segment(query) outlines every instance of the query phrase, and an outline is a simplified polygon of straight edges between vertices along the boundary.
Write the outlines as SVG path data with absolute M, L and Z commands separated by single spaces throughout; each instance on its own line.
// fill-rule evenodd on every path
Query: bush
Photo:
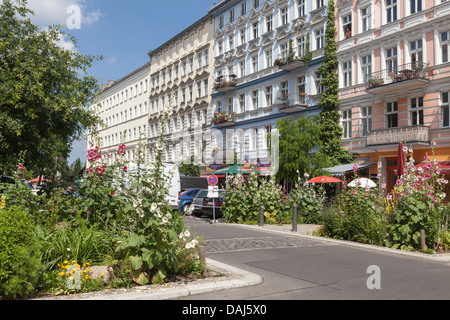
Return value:
M 25 297 L 33 293 L 41 266 L 39 257 L 37 251 L 37 242 L 34 236 L 35 226 L 33 219 L 27 211 L 20 207 L 11 206 L 0 211 L 0 299 L 7 299 Z

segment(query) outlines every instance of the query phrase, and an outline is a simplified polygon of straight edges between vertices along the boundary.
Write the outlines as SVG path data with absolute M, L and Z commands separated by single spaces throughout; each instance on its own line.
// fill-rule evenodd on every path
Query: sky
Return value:
M 158 0 L 120 0 L 28 0 L 28 7 L 36 13 L 32 18 L 33 23 L 43 28 L 52 25 L 59 24 L 65 26 L 63 30 L 76 38 L 78 49 L 66 38 L 62 38 L 59 44 L 65 48 L 77 51 L 85 55 L 104 56 L 104 60 L 95 62 L 88 74 L 99 78 L 102 83 L 106 83 L 110 80 L 118 80 L 150 61 L 147 52 L 158 47 L 176 35 L 207 14 L 215 0 L 173 0 L 169 2 Z M 68 160 L 70 165 L 78 157 L 85 158 L 86 148 L 86 142 L 74 142 L 72 154 Z

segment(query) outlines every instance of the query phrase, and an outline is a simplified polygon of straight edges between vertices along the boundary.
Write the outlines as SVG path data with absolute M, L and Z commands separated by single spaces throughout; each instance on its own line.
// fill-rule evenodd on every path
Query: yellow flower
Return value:
M 65 272 L 61 272 L 57 274 L 60 276 L 64 276 L 65 274 Z

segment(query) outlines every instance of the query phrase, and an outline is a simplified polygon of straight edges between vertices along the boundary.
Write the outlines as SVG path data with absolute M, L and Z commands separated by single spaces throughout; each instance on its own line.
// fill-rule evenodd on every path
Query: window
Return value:
M 288 9 L 287 7 L 280 9 L 281 21 L 281 25 L 284 25 L 288 23 Z
M 205 66 L 208 65 L 209 65 L 209 51 L 207 48 L 204 52 L 204 56 Z M 178 71 L 178 68 L 177 69 Z
M 253 23 L 252 27 L 253 33 L 253 39 L 255 39 L 259 37 L 259 31 L 258 33 L 259 24 L 257 23 Z
M 391 48 L 386 50 L 386 66 L 389 71 L 390 72 L 397 73 L 398 60 L 397 59 L 397 48 L 395 47 L 396 48 Z
M 194 68 L 194 59 L 195 58 L 191 57 L 189 59 L 189 71 L 190 73 L 193 72 Z
M 361 71 L 364 83 L 368 81 L 370 74 L 371 76 L 372 70 L 371 59 L 371 55 L 366 55 L 368 56 L 363 56 L 361 59 Z
M 297 39 L 298 47 L 298 54 L 300 57 L 304 56 L 304 55 L 306 51 L 306 42 L 305 37 L 301 37 Z
M 410 105 L 411 125 L 423 125 L 424 123 L 423 102 L 423 97 L 419 97 L 417 98 L 412 98 L 411 101 Z
M 224 17 L 222 16 L 220 17 L 219 18 L 219 29 L 222 29 L 224 26 Z
M 449 98 L 449 94 L 448 92 L 444 92 L 441 94 L 442 108 L 442 126 L 445 127 L 449 127 L 450 125 L 450 115 Z
M 299 17 L 301 17 L 305 15 L 305 0 L 298 0 L 297 3 L 298 7 L 298 11 Z
M 255 73 L 253 72 L 258 72 L 258 57 L 256 56 L 254 56 L 250 59 L 252 59 L 252 72 Z
M 280 92 L 280 97 L 286 99 L 289 95 L 288 82 L 286 81 L 282 82 L 281 81 Z
M 202 68 L 203 65 L 202 60 L 203 62 L 202 57 L 202 53 L 198 53 L 197 56 L 197 58 L 198 68 Z
M 362 136 L 367 136 L 367 134 L 372 128 L 372 107 L 370 106 L 368 107 L 361 107 L 361 112 Z
M 397 0 L 386 0 L 386 19 L 387 23 L 398 20 L 397 19 Z
M 189 85 L 189 101 L 192 101 L 193 99 L 193 86 L 191 85 Z
M 228 112 L 233 112 L 235 111 L 234 108 L 233 98 L 229 98 L 228 101 Z
M 315 85 L 316 93 L 319 94 L 325 91 L 323 90 L 325 89 L 323 85 L 321 85 L 322 77 L 320 72 L 315 72 L 314 75 L 315 81 Z
M 245 29 L 241 29 L 240 32 L 240 42 L 241 46 L 243 44 L 245 44 L 246 40 L 246 36 Z
M 220 41 L 218 43 L 218 53 L 219 55 L 223 54 L 223 43 L 224 42 Z
M 280 53 L 282 58 L 285 59 L 288 57 L 288 44 L 286 43 L 281 45 L 280 46 Z
M 343 87 L 347 87 L 352 85 L 352 62 L 350 61 L 348 61 L 343 63 L 342 71 L 343 73 Z
M 324 0 L 316 0 L 316 9 L 320 8 L 324 6 Z
M 352 135 L 352 120 L 351 109 L 347 109 L 349 110 L 343 110 L 342 113 L 342 118 L 341 123 L 342 121 L 343 135 L 343 139 L 350 139 Z
M 273 30 L 273 15 L 268 15 L 270 16 L 266 16 L 266 32 L 269 32 Z
M 320 29 L 315 31 L 316 49 L 320 49 L 324 47 L 324 29 L 322 28 Z
M 258 90 L 254 90 L 253 92 L 252 90 L 252 104 L 253 110 L 257 109 L 258 107 L 259 102 L 258 99 Z
M 413 41 L 410 44 L 410 50 L 411 58 L 411 62 L 422 62 L 423 60 L 423 52 L 422 41 L 420 38 L 419 40 Z
M 240 94 L 239 97 L 239 104 L 240 112 L 244 112 L 246 111 L 245 98 L 245 94 Z
M 245 75 L 245 61 L 240 61 L 239 63 L 240 77 L 244 77 Z
M 422 11 L 422 0 L 410 0 L 410 13 L 413 14 Z
M 234 13 L 234 9 L 231 9 L 229 12 L 229 22 L 231 23 L 233 22 L 235 17 Z
M 342 27 L 343 29 L 344 39 L 350 38 L 352 35 L 352 15 L 350 14 L 348 15 L 343 17 L 342 20 Z
M 265 88 L 266 105 L 267 106 L 271 106 L 273 103 L 273 87 L 271 86 L 269 86 Z
M 229 49 L 228 47 L 229 51 L 230 50 L 234 49 L 234 38 L 231 34 L 228 38 Z
M 260 3 L 259 4 L 259 0 L 253 0 L 253 6 L 255 9 L 258 8 Z
M 201 81 L 198 81 L 197 84 L 197 98 L 200 97 L 202 97 L 202 90 Z
M 306 81 L 305 76 L 301 76 L 297 78 L 297 93 L 299 94 L 306 93 Z
M 266 68 L 272 67 L 273 65 L 273 59 L 272 50 L 270 49 L 265 52 L 266 62 Z
M 361 10 L 361 21 L 362 25 L 361 28 L 361 32 L 365 32 L 371 29 L 371 21 L 370 10 L 370 6 L 362 9 Z
M 450 35 L 450 31 L 445 31 L 447 32 L 441 32 L 440 35 L 441 43 L 441 47 L 442 63 L 449 62 L 449 57 L 450 57 L 449 53 Z
M 246 2 L 244 1 L 241 5 L 241 16 L 245 15 L 246 13 Z
M 208 94 L 208 80 L 206 79 L 204 80 L 203 81 L 203 96 L 207 96 Z

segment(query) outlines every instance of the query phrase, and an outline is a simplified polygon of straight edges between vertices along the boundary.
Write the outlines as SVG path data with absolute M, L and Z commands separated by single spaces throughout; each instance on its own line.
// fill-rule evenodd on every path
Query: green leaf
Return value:
M 130 259 L 131 265 L 134 270 L 137 270 L 141 268 L 143 263 L 142 258 L 138 256 L 131 256 Z

